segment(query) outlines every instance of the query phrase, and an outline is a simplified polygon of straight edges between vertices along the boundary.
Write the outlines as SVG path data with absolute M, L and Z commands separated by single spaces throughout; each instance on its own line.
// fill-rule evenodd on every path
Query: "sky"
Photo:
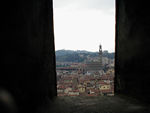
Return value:
M 115 50 L 115 0 L 53 0 L 54 14 L 54 25 L 55 45 L 55 50 L 65 49 L 66 50 L 85 50 L 94 52 L 99 50 L 99 46 L 101 43 L 103 51 L 104 50 L 108 50 L 110 52 L 114 52 Z

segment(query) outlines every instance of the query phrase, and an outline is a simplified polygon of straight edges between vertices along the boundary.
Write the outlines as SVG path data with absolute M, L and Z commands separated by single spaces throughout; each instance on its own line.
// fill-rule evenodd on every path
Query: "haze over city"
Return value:
M 92 52 L 98 51 L 100 43 L 101 45 L 102 43 L 103 50 L 107 50 L 110 52 L 114 52 L 115 48 L 115 1 L 113 0 L 54 0 L 54 23 L 55 43 L 55 49 L 58 50 L 62 49 L 71 50 L 81 50 L 94 51 Z

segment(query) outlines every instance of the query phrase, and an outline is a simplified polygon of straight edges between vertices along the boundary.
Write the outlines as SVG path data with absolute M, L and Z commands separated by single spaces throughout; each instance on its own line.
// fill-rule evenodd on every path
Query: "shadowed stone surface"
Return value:
M 150 22 L 149 9 L 150 9 L 148 1 L 143 2 L 136 0 L 116 0 L 116 44 L 115 65 L 115 70 L 116 74 L 115 83 L 116 87 L 115 88 L 116 92 L 119 93 L 127 95 L 132 97 L 136 97 L 136 98 L 145 102 L 150 103 L 150 92 L 149 88 L 150 78 L 150 48 Z
M 0 95 L 3 90 L 7 92 L 15 102 L 19 112 L 24 113 L 22 112 L 29 113 L 29 112 L 33 113 L 33 111 L 48 100 L 53 98 L 56 94 L 56 82 L 55 59 L 54 43 L 53 24 L 53 13 L 52 0 L 29 0 L 31 1 L 23 0 L 8 0 L 6 1 L 2 1 L 0 5 L 0 12 L 2 21 L 1 22 L 1 27 L 2 29 L 0 35 L 0 50 L 1 54 L 0 61 L 1 68 L 0 73 Z M 5 101 L 1 102 L 4 97 L 0 96 L 0 104 L 2 103 L 2 107 L 0 105 L 0 112 L 1 113 L 1 109 L 5 105 L 7 111 L 8 104 L 4 105 Z
M 99 97 L 57 97 L 55 101 L 50 105 L 49 109 L 47 109 L 48 107 L 45 109 L 45 112 L 43 112 L 44 110 L 42 109 L 42 113 L 145 113 L 149 113 L 150 111 L 147 107 L 141 104 L 136 100 L 122 96 L 114 96 L 112 97 L 103 96 Z M 40 110 L 37 112 L 40 113 L 41 113 Z

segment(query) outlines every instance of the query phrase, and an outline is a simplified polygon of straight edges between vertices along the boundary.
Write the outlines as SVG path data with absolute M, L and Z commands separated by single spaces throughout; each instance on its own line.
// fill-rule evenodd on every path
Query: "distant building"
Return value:
M 97 61 L 89 61 L 91 62 L 87 61 L 85 65 L 85 70 L 88 72 L 92 72 L 99 71 L 103 69 L 102 58 L 102 47 L 100 44 L 99 49 L 99 60 Z
M 102 46 L 100 44 L 99 49 L 99 63 L 102 68 Z

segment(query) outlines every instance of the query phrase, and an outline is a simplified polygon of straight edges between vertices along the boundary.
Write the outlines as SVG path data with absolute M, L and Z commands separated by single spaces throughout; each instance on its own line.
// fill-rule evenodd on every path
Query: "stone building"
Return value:
M 102 58 L 102 47 L 103 46 L 99 45 L 99 57 L 98 61 L 87 61 L 85 65 L 85 68 L 86 72 L 97 72 L 103 69 Z

